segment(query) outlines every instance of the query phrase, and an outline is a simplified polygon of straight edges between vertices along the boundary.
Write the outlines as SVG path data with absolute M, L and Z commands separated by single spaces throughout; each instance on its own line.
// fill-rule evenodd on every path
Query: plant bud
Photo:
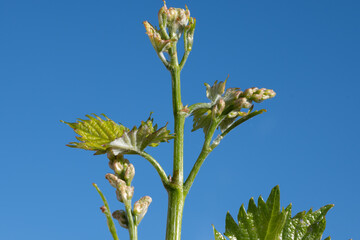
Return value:
M 269 96 L 269 98 L 272 98 L 276 96 L 276 94 L 274 90 L 270 89 L 266 89 L 264 92 L 264 95 Z
M 115 162 L 112 164 L 112 168 L 117 175 L 120 176 L 123 172 L 124 168 L 124 164 L 120 162 Z
M 133 213 L 136 217 L 136 225 L 138 225 L 141 221 L 145 215 L 148 209 L 148 208 L 152 201 L 152 199 L 150 196 L 147 196 L 143 197 L 136 202 L 134 203 L 133 212 Z
M 121 187 L 116 190 L 116 194 L 118 201 L 123 202 L 127 200 L 128 200 L 132 199 L 134 192 L 134 188 L 135 187 L 131 186 L 122 185 Z
M 239 112 L 237 111 L 232 111 L 226 116 L 229 118 L 234 118 L 238 116 L 239 114 Z
M 134 177 L 135 173 L 135 169 L 133 165 L 131 164 L 129 164 L 126 169 L 124 176 L 124 179 L 128 184 L 131 183 L 131 182 Z
M 264 100 L 263 97 L 264 97 L 262 93 L 258 93 L 260 94 L 254 94 L 252 95 L 251 100 L 252 100 L 258 103 L 262 102 Z
M 158 15 L 159 24 L 160 28 L 164 28 L 165 30 L 167 23 L 167 12 L 168 10 L 166 5 L 164 1 L 164 6 L 159 10 Z
M 215 110 L 216 108 L 215 113 L 218 117 L 219 116 L 221 115 L 225 108 L 226 103 L 225 102 L 223 98 L 220 98 L 217 102 L 215 108 L 216 106 Z
M 146 34 L 148 35 L 151 42 L 154 48 L 157 52 L 157 53 L 164 52 L 165 50 L 165 53 L 170 46 L 171 40 L 164 40 L 162 39 L 160 34 L 151 24 L 146 21 L 142 23 L 144 24 L 146 30 Z
M 178 40 L 183 32 L 185 27 L 188 23 L 190 15 L 190 13 L 188 9 L 172 8 L 172 7 L 168 9 L 167 14 L 167 27 L 169 32 L 170 38 Z
M 181 35 L 184 31 L 185 28 L 188 24 L 190 17 L 190 11 L 186 8 L 187 9 L 173 8 L 172 7 L 168 9 L 164 0 L 164 6 L 159 10 L 158 15 L 159 25 L 160 29 L 162 32 L 166 32 L 166 28 L 167 28 L 169 36 L 166 36 L 166 37 L 165 41 L 170 35 L 170 39 L 177 41 L 181 36 Z M 193 35 L 193 31 L 189 34 Z M 191 24 L 195 21 L 191 19 L 192 23 Z
M 124 210 L 117 210 L 112 213 L 113 218 L 116 219 L 119 223 L 121 227 L 128 229 L 128 221 L 126 213 Z
M 185 27 L 184 34 L 184 45 L 185 51 L 189 51 L 188 52 L 192 50 L 193 43 L 194 37 L 195 28 L 196 24 L 196 19 L 191 17 L 189 21 L 189 24 Z
M 244 97 L 242 97 L 240 98 L 235 100 L 234 103 L 234 104 L 237 109 L 246 108 L 250 108 L 252 105 L 251 101 L 250 101 Z
M 109 173 L 105 175 L 105 177 L 114 188 L 118 189 L 122 186 L 126 186 L 126 184 L 123 180 L 119 179 L 116 175 Z
M 245 90 L 243 93 L 242 95 L 241 93 L 241 97 L 250 98 L 251 98 L 254 93 L 254 92 L 258 90 L 258 88 L 254 87 L 255 88 L 250 88 Z
M 273 90 L 262 88 L 253 92 L 252 96 L 248 98 L 250 99 L 248 100 L 252 100 L 258 103 L 262 102 L 263 101 L 271 98 L 275 96 L 276 94 Z

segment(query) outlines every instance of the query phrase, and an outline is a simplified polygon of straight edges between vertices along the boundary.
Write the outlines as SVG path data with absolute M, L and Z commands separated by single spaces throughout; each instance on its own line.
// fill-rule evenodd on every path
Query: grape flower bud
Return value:
M 160 53 L 161 52 L 166 52 L 167 50 L 170 46 L 171 40 L 166 40 L 162 39 L 160 34 L 158 30 L 153 27 L 149 22 L 145 21 L 143 23 L 145 27 L 146 31 L 147 36 L 148 35 L 151 42 L 151 43 L 156 51 L 156 52 Z
M 122 180 L 115 175 L 110 173 L 109 173 L 105 175 L 105 177 L 114 188 L 118 189 L 122 186 L 126 186 L 126 185 L 125 181 Z
M 119 222 L 120 226 L 126 229 L 128 229 L 128 221 L 126 213 L 124 210 L 117 210 L 112 213 L 113 218 L 117 220 Z
M 121 185 L 116 191 L 116 194 L 118 201 L 123 202 L 128 201 L 126 200 L 131 200 L 133 196 L 134 192 L 134 187 L 132 186 Z
M 167 28 L 169 33 L 170 39 L 178 40 L 181 36 L 181 35 L 184 31 L 185 25 L 186 27 L 188 23 L 190 18 L 190 12 L 186 6 L 186 9 L 176 8 L 172 7 L 168 9 L 164 1 L 164 5 L 160 10 L 158 14 L 159 24 L 159 25 L 162 31 L 166 31 L 165 28 Z
M 136 225 L 138 225 L 141 221 L 145 215 L 148 209 L 148 208 L 152 201 L 152 198 L 149 196 L 144 196 L 136 202 L 134 203 L 133 212 L 133 213 L 136 217 Z
M 135 173 L 135 169 L 133 165 L 134 164 L 129 164 L 126 169 L 124 175 L 124 180 L 130 185 L 131 182 L 134 177 Z

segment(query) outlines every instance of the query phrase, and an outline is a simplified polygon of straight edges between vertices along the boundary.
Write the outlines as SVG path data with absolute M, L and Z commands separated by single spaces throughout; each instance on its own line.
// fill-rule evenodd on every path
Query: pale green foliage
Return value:
M 196 104 L 193 108 L 191 112 L 194 118 L 192 131 L 202 128 L 205 134 L 206 134 L 210 126 L 213 121 L 217 122 L 218 126 L 222 132 L 226 131 L 234 122 L 251 114 L 253 107 L 253 102 L 259 103 L 264 100 L 274 97 L 275 93 L 273 90 L 253 88 L 248 89 L 243 92 L 238 88 L 230 88 L 225 91 L 226 80 L 223 82 L 215 82 L 212 87 L 208 84 L 205 84 L 206 88 L 206 96 L 212 102 L 208 103 Z
M 280 191 L 278 185 L 272 189 L 266 203 L 260 195 L 258 202 L 258 206 L 256 206 L 253 198 L 250 199 L 247 212 L 242 204 L 237 217 L 238 221 L 237 224 L 228 212 L 226 216 L 225 236 L 232 240 L 314 240 L 320 240 L 325 229 L 326 222 L 325 217 L 326 213 L 334 206 L 330 204 L 325 206 L 314 212 L 310 209 L 307 213 L 304 211 L 297 214 L 293 217 L 291 217 L 291 203 L 286 209 L 282 208 L 280 212 Z M 215 240 L 225 240 L 226 238 L 222 235 L 214 228 Z
M 158 129 L 157 125 L 153 125 L 153 119 L 149 118 L 146 122 L 142 122 L 139 128 L 135 127 L 130 131 L 125 131 L 123 135 L 119 138 L 118 138 L 113 141 L 108 145 L 111 149 L 115 155 L 122 154 L 136 154 L 141 152 L 148 146 L 154 147 L 158 146 L 160 142 L 167 142 L 174 137 L 170 132 L 165 126 L 159 129 Z
M 104 115 L 105 120 L 94 114 L 94 117 L 90 115 L 86 115 L 89 119 L 85 120 L 81 119 L 74 123 L 62 121 L 71 127 L 80 136 L 76 136 L 76 139 L 80 142 L 72 142 L 66 146 L 80 149 L 96 151 L 95 155 L 106 153 L 110 148 L 117 154 L 133 154 L 144 150 L 148 146 L 155 147 L 161 142 L 167 142 L 174 137 L 165 126 L 159 129 L 158 129 L 157 125 L 153 125 L 153 119 L 149 117 L 147 121 L 141 123 L 138 129 L 136 126 L 131 130 L 121 125 L 116 123 Z
M 79 118 L 77 122 L 73 123 L 62 121 L 68 125 L 80 136 L 76 136 L 76 139 L 80 142 L 71 142 L 66 146 L 87 150 L 98 151 L 94 154 L 101 154 L 105 153 L 107 148 L 107 144 L 108 144 L 117 138 L 121 137 L 126 129 L 125 127 L 116 123 L 103 114 L 101 115 L 105 117 L 105 120 L 98 116 L 93 113 L 94 117 L 90 115 L 85 115 L 90 119 L 84 120 Z

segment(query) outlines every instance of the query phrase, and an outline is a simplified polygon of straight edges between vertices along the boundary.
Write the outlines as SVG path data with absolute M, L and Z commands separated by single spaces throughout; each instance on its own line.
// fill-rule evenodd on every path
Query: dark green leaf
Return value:
M 221 233 L 216 230 L 214 226 L 213 227 L 214 232 L 215 240 L 226 240 L 226 239 Z
M 325 229 L 326 222 L 325 217 L 326 214 L 334 205 L 327 205 L 314 212 L 310 209 L 307 213 L 305 211 L 297 214 L 292 218 L 291 215 L 291 204 L 285 209 L 280 209 L 280 191 L 278 185 L 272 189 L 266 203 L 260 195 L 258 201 L 258 205 L 257 207 L 253 198 L 250 199 L 247 212 L 245 210 L 244 205 L 241 206 L 238 215 L 238 222 L 237 224 L 228 212 L 226 216 L 225 235 L 231 240 L 313 240 L 320 240 Z M 215 240 L 224 240 L 225 238 L 219 233 L 214 228 Z M 329 236 L 326 240 L 330 240 Z

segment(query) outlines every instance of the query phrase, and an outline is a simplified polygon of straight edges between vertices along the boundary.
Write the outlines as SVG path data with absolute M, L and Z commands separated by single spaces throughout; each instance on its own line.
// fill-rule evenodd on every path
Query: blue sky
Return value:
M 241 204 L 247 203 L 250 197 L 267 196 L 274 185 L 280 185 L 282 206 L 293 203 L 293 212 L 318 208 L 331 202 L 336 205 L 328 214 L 326 236 L 331 235 L 333 239 L 359 238 L 360 211 L 358 206 L 360 175 L 359 107 L 360 69 L 360 2 L 355 0 L 253 1 L 181 1 L 167 1 L 168 6 L 183 7 L 187 4 L 193 17 L 197 18 L 194 47 L 182 74 L 183 104 L 190 104 L 206 101 L 204 82 L 212 84 L 216 80 L 224 80 L 229 73 L 228 87 L 239 87 L 243 89 L 254 86 L 275 89 L 277 97 L 263 103 L 255 108 L 267 108 L 268 112 L 242 125 L 227 136 L 206 161 L 186 201 L 183 223 L 183 239 L 213 239 L 211 223 L 223 232 L 226 212 L 230 211 L 235 217 Z M 91 152 L 67 148 L 65 144 L 74 140 L 74 132 L 58 120 L 73 121 L 90 113 L 105 113 L 114 120 L 130 127 L 137 125 L 151 113 L 159 125 L 173 126 L 171 103 L 170 79 L 146 36 L 142 21 L 147 20 L 157 26 L 157 13 L 163 1 L 89 1 L 2 0 L 0 4 L 0 61 L 1 149 L 0 186 L 1 190 L 0 239 L 110 239 L 104 217 L 99 209 L 102 203 L 91 183 L 96 182 L 106 195 L 113 210 L 122 208 L 104 177 L 109 170 L 105 156 L 92 156 Z M 156 173 L 149 163 L 139 157 L 130 156 L 129 160 L 134 163 L 136 170 L 134 199 L 150 194 L 154 201 L 139 228 L 139 239 L 163 239 L 165 231 L 167 196 Z M 186 126 L 185 143 L 185 172 L 189 172 L 203 141 L 202 130 L 191 133 L 192 119 L 188 118 Z M 172 142 L 149 150 L 163 166 L 167 172 L 171 172 Z M 119 239 L 128 239 L 127 232 L 119 227 Z

